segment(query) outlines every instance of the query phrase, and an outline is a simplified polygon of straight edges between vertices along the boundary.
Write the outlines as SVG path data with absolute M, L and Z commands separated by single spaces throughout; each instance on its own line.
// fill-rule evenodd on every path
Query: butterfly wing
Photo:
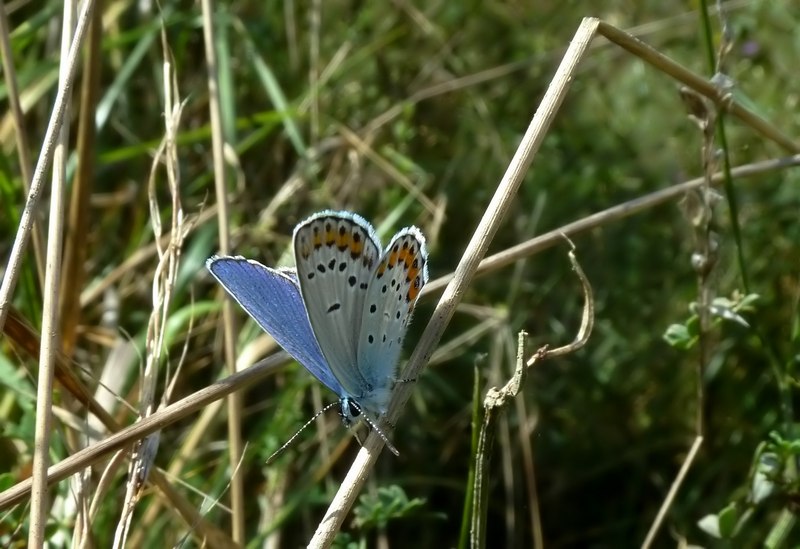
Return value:
M 384 252 L 372 276 L 364 302 L 364 312 L 358 342 L 358 367 L 372 389 L 370 394 L 362 395 L 359 405 L 375 414 L 383 413 L 388 402 L 403 341 L 417 297 L 428 279 L 426 243 L 423 234 L 415 227 L 409 227 L 402 230 L 394 236 Z
M 357 397 L 367 390 L 368 384 L 358 367 L 358 337 L 361 328 L 363 305 L 371 278 L 380 256 L 380 244 L 371 225 L 359 216 L 346 212 L 324 211 L 308 218 L 296 227 L 293 238 L 299 285 L 307 309 L 311 326 L 330 369 L 346 392 L 339 395 Z
M 342 395 L 342 388 L 327 364 L 312 330 L 294 271 L 271 269 L 255 261 L 241 257 L 215 256 L 206 261 L 206 267 L 222 286 L 257 323 L 264 330 L 272 336 L 276 342 L 326 386 L 338 395 Z

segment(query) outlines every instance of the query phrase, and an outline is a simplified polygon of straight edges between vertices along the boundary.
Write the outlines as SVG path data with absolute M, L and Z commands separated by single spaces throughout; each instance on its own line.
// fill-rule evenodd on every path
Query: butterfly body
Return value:
M 212 257 L 207 262 L 207 268 L 245 311 L 291 355 L 324 384 L 338 395 L 342 418 L 347 426 L 366 416 L 374 421 L 385 415 L 396 377 L 397 362 L 416 299 L 427 280 L 427 254 L 423 234 L 414 227 L 403 229 L 394 236 L 385 250 L 371 225 L 358 215 L 347 212 L 323 211 L 301 222 L 294 230 L 293 241 L 296 269 L 273 269 L 241 257 Z

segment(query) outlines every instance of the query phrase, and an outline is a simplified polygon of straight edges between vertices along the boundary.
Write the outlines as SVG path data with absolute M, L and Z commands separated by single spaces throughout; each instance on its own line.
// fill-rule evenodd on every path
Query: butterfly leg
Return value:
M 415 378 L 408 378 L 394 379 L 394 383 L 415 383 L 419 380 L 416 376 Z

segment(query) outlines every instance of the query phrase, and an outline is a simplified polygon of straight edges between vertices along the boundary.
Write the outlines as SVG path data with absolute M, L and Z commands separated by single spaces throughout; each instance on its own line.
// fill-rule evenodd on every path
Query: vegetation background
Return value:
M 213 5 L 228 172 L 232 251 L 270 265 L 287 264 L 293 225 L 315 211 L 328 208 L 354 210 L 378 225 L 385 241 L 399 227 L 416 223 L 428 236 L 432 279 L 452 273 L 582 17 L 597 15 L 709 79 L 721 44 L 727 44 L 719 71 L 732 79 L 734 96 L 790 136 L 800 129 L 798 73 L 800 10 L 793 0 L 723 1 L 724 15 L 705 3 L 616 0 L 601 2 L 257 2 L 244 0 Z M 502 424 L 493 456 L 487 522 L 492 547 L 622 547 L 642 544 L 704 421 L 702 445 L 666 514 L 654 545 L 746 546 L 800 543 L 794 516 L 797 501 L 795 400 L 798 341 L 800 171 L 786 168 L 732 181 L 741 236 L 738 242 L 731 222 L 730 195 L 721 185 L 711 224 L 719 252 L 709 276 L 699 278 L 691 263 L 698 246 L 690 199 L 667 203 L 572 236 L 597 300 L 594 333 L 581 352 L 536 365 Z M 165 133 L 164 62 L 170 55 L 183 108 L 177 135 L 178 186 L 187 231 L 172 292 L 155 402 L 184 398 L 226 375 L 220 312 L 224 294 L 204 269 L 204 260 L 219 250 L 201 5 L 195 2 L 115 2 L 98 3 L 97 96 L 89 103 L 97 134 L 68 165 L 69 182 L 89 162 L 88 193 L 68 195 L 68 208 L 86 222 L 65 235 L 66 254 L 83 254 L 78 275 L 58 298 L 81 306 L 62 310 L 61 347 L 92 392 L 101 378 L 119 394 L 103 404 L 122 425 L 133 423 L 139 405 L 156 266 L 153 213 L 168 227 L 174 208 L 162 167 L 149 194 L 152 161 Z M 567 344 L 575 335 L 584 305 L 562 244 L 474 280 L 393 434 L 400 457 L 385 452 L 337 542 L 338 546 L 462 547 L 472 439 L 473 403 L 512 375 L 518 330 L 530 333 L 530 346 Z M 495 253 L 590 214 L 704 174 L 704 135 L 687 113 L 675 81 L 603 39 L 596 39 L 489 253 Z M 297 546 L 307 543 L 359 447 L 332 412 L 271 466 L 264 460 L 316 410 L 335 398 L 294 362 L 243 391 L 243 413 L 235 420 L 247 445 L 241 463 L 230 463 L 227 412 L 221 402 L 163 429 L 155 462 L 179 493 L 215 528 L 231 534 L 230 479 L 234 471 L 244 479 L 244 509 L 237 511 L 249 547 Z M 26 197 L 19 146 L 36 158 L 56 93 L 62 2 L 6 2 L 5 6 L 29 145 L 14 131 L 9 110 L 0 123 L 0 253 L 7 259 Z M 0 340 L 0 490 L 29 476 L 33 452 L 38 356 L 27 356 L 12 336 Z M 152 487 L 145 487 L 133 514 L 129 547 L 195 546 L 193 531 Z M 53 546 L 67 546 L 108 462 L 101 461 L 85 476 L 81 502 L 73 480 L 52 488 L 47 534 Z M 57 385 L 50 459 L 57 463 L 90 442 L 86 410 Z M 726 157 L 734 167 L 784 156 L 787 152 L 737 121 L 725 118 L 726 143 L 714 142 L 718 170 Z M 98 547 L 109 546 L 121 517 L 127 477 L 124 459 L 102 491 L 90 523 L 90 537 Z M 40 330 L 43 294 L 33 254 L 28 252 L 13 302 L 21 317 Z M 236 353 L 244 367 L 276 349 L 237 307 Z M 24 546 L 30 506 L 26 503 L 0 509 L 0 545 Z M 436 295 L 419 303 L 406 345 L 412 347 L 431 315 Z M 719 298 L 710 330 L 699 330 L 696 303 L 704 293 Z M 72 104 L 72 151 L 87 84 L 78 77 Z M 7 103 L 10 91 L 5 79 L 0 96 Z

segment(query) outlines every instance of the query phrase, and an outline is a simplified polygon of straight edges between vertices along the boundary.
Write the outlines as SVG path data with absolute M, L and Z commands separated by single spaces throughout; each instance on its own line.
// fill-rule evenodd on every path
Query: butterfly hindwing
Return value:
M 427 255 L 424 236 L 417 228 L 411 227 L 402 230 L 395 235 L 387 247 L 373 273 L 364 303 L 363 319 L 359 335 L 358 358 L 358 367 L 371 389 L 371 394 L 361 398 L 360 404 L 367 409 L 382 414 L 388 402 L 403 341 L 417 297 L 427 281 Z
M 205 262 L 208 270 L 249 315 L 285 350 L 324 384 L 338 395 L 342 395 L 342 387 L 328 366 L 310 324 L 295 273 L 285 269 L 278 270 L 269 268 L 255 261 L 241 257 L 215 256 Z

